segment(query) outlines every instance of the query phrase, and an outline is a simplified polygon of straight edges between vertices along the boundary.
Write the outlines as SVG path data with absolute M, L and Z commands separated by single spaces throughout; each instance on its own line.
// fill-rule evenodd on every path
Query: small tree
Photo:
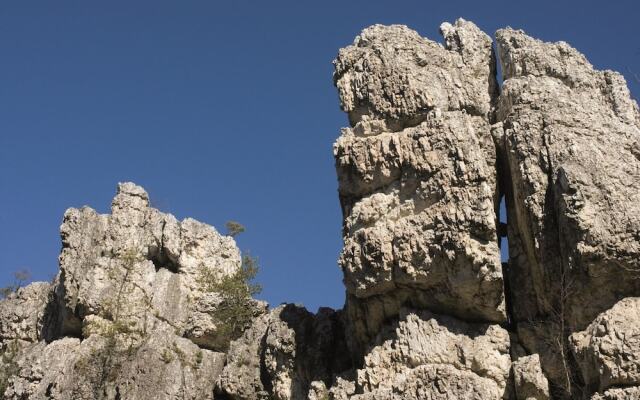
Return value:
M 225 224 L 227 231 L 227 235 L 234 237 L 239 234 L 244 232 L 245 231 L 245 227 L 241 224 L 235 221 L 229 221 Z
M 240 269 L 236 273 L 220 278 L 215 271 L 205 268 L 201 270 L 198 281 L 203 291 L 218 293 L 221 297 L 221 302 L 212 313 L 213 318 L 219 323 L 218 334 L 225 347 L 233 340 L 237 339 L 251 323 L 255 313 L 255 309 L 252 304 L 252 297 L 262 291 L 261 285 L 253 282 L 259 270 L 258 259 L 249 255 L 243 255 Z
M 14 279 L 13 283 L 4 287 L 0 288 L 0 299 L 6 298 L 11 294 L 17 291 L 20 287 L 24 286 L 26 282 L 30 280 L 31 276 L 30 272 L 25 269 L 21 269 L 13 272 Z

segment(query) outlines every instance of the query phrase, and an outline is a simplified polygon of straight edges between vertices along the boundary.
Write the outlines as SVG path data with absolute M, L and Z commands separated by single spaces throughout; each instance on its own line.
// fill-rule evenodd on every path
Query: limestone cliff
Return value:
M 241 256 L 232 238 L 220 235 L 214 228 L 190 219 L 181 221 L 150 207 L 146 191 L 131 183 L 120 184 L 109 216 L 85 208 L 66 211 L 61 229 L 60 272 L 53 283 L 35 283 L 0 301 L 0 378 L 6 399 L 105 399 L 448 400 L 640 399 L 640 114 L 621 74 L 593 69 L 584 56 L 564 42 L 545 43 L 510 28 L 497 31 L 495 45 L 503 75 L 499 86 L 493 40 L 472 23 L 462 19 L 441 25 L 443 44 L 426 39 L 404 26 L 373 26 L 364 30 L 335 60 L 334 82 L 351 127 L 343 129 L 333 148 L 343 215 L 344 246 L 339 257 L 347 292 L 344 310 L 320 309 L 316 315 L 291 304 L 268 310 L 262 302 L 249 302 L 254 318 L 239 338 L 226 346 L 215 311 L 222 303 L 221 294 L 205 290 L 197 282 L 203 270 L 222 279 L 241 268 Z M 505 236 L 508 240 L 509 262 L 500 261 Z M 507 223 L 500 223 L 499 204 L 506 201 Z

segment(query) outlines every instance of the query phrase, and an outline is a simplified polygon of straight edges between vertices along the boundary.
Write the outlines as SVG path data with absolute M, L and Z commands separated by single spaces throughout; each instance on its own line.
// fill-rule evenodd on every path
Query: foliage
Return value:
M 198 367 L 202 364 L 203 360 L 203 351 L 200 349 L 199 349 L 196 354 L 196 364 Z
M 262 291 L 261 286 L 253 282 L 259 270 L 258 259 L 249 255 L 243 255 L 240 269 L 235 274 L 219 277 L 217 271 L 205 268 L 201 269 L 198 282 L 204 292 L 218 293 L 221 297 L 221 302 L 211 314 L 218 323 L 218 333 L 221 343 L 225 343 L 225 347 L 233 340 L 237 339 L 250 324 L 254 316 L 255 308 L 252 304 L 252 297 Z
M 170 364 L 177 359 L 180 363 L 183 368 L 187 368 L 196 369 L 200 368 L 203 361 L 204 353 L 200 348 L 195 354 L 193 363 L 190 359 L 189 355 L 178 346 L 176 342 L 173 342 L 170 348 L 164 348 L 162 353 L 160 355 L 160 360 L 166 364 Z
M 5 344 L 5 347 L 0 350 L 0 396 L 4 395 L 11 377 L 17 373 L 17 365 L 16 360 L 19 349 L 18 341 L 11 341 Z
M 234 237 L 239 234 L 244 232 L 245 231 L 245 227 L 241 224 L 235 221 L 230 221 L 226 222 L 225 226 L 227 230 L 227 235 Z
M 169 364 L 174 360 L 174 357 L 171 351 L 170 350 L 165 348 L 161 354 L 160 358 L 164 363 Z
M 14 282 L 7 286 L 0 288 L 0 299 L 6 298 L 11 294 L 17 291 L 20 287 L 24 286 L 26 282 L 30 280 L 31 276 L 30 272 L 24 268 L 13 273 L 14 278 Z

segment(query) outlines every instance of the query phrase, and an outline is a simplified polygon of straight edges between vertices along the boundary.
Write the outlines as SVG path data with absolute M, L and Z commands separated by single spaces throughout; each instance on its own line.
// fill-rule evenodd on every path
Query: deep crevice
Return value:
M 179 265 L 176 261 L 172 260 L 170 256 L 165 252 L 164 233 L 166 225 L 166 221 L 163 221 L 161 230 L 160 241 L 157 245 L 149 248 L 147 252 L 147 257 L 154 265 L 157 272 L 162 268 L 166 269 L 176 274 L 179 270 Z
M 260 380 L 262 385 L 264 389 L 267 393 L 273 393 L 273 388 L 270 377 L 269 378 L 269 373 L 266 367 L 266 352 L 267 346 L 266 342 L 268 334 L 268 332 L 265 332 L 261 339 L 260 348 L 261 350 L 259 356 L 260 376 Z
M 504 294 L 506 315 L 507 319 L 506 324 L 506 329 L 512 332 L 516 332 L 517 328 L 517 324 L 513 308 L 511 281 L 509 260 L 508 227 L 508 216 L 506 208 L 506 196 L 502 195 L 500 199 L 498 229 L 498 241 L 500 250 L 502 271 L 504 288 Z

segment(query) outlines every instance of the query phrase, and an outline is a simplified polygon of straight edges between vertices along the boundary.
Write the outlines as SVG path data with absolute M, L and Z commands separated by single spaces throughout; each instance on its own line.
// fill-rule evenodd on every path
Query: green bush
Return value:
M 259 270 L 258 259 L 249 255 L 243 255 L 240 269 L 234 274 L 220 278 L 214 270 L 203 268 L 198 279 L 199 284 L 204 292 L 218 293 L 223 298 L 221 302 L 212 313 L 213 318 L 218 322 L 218 333 L 221 343 L 225 343 L 225 350 L 229 342 L 238 338 L 246 328 L 250 325 L 255 313 L 252 296 L 259 294 L 262 289 L 260 285 L 253 282 Z
M 235 221 L 229 221 L 225 224 L 227 231 L 227 235 L 234 237 L 239 234 L 244 232 L 245 231 L 245 227 L 241 224 Z

